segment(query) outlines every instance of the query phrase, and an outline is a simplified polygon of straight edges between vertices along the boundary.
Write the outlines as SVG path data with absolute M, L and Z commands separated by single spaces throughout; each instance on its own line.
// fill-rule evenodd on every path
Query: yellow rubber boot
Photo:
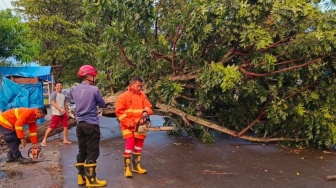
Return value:
M 147 173 L 147 170 L 142 168 L 140 165 L 141 158 L 141 154 L 139 153 L 133 153 L 132 162 L 132 171 L 140 174 L 144 174 Z
M 92 163 L 90 164 L 84 164 L 85 177 L 86 181 L 86 186 L 89 187 L 101 187 L 106 185 L 108 183 L 104 180 L 99 180 L 96 176 L 97 169 L 97 165 L 96 163 Z
M 75 167 L 77 168 L 78 172 L 78 185 L 84 185 L 86 183 L 85 180 L 84 164 L 85 163 L 76 163 Z
M 130 168 L 131 161 L 130 157 L 131 158 L 130 156 L 125 156 L 124 154 L 124 176 L 127 178 L 131 178 L 132 176 L 132 174 Z

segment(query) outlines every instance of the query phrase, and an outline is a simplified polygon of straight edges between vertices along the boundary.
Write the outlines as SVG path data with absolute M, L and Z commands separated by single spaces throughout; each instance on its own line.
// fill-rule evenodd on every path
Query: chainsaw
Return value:
M 32 160 L 36 160 L 40 157 L 41 151 L 42 149 L 40 145 L 38 148 L 31 147 L 28 151 L 28 158 L 29 156 Z
M 31 147 L 28 151 L 28 157 L 29 157 L 33 160 L 29 163 L 34 163 L 41 162 L 52 161 L 50 160 L 39 160 L 43 155 L 43 153 L 41 151 L 42 149 L 40 145 L 38 148 Z
M 148 115 L 146 115 L 142 117 L 138 122 L 136 128 L 136 132 L 140 132 L 155 131 L 170 131 L 174 130 L 174 127 L 170 126 L 152 126 L 151 123 L 150 119 Z

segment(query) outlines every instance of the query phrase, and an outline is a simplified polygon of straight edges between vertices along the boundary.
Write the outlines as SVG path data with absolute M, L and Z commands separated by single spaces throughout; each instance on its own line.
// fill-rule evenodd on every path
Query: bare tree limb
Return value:
M 120 53 L 121 57 L 125 62 L 125 63 L 131 67 L 131 68 L 135 69 L 136 67 L 137 66 L 133 64 L 131 60 L 127 58 L 126 53 L 124 49 L 121 45 L 122 44 L 117 43 L 116 45 L 118 46 Z
M 171 106 L 160 103 L 156 103 L 156 106 L 161 109 L 165 110 L 178 115 L 182 117 L 184 117 L 189 120 L 199 124 L 213 129 L 230 135 L 234 137 L 237 137 L 237 132 L 218 125 L 212 122 L 210 122 L 206 120 L 199 117 L 192 116 L 188 114 L 187 114 L 180 110 L 172 107 Z M 270 142 L 289 141 L 303 141 L 307 139 L 303 139 L 283 138 L 257 138 L 249 136 L 244 136 L 238 137 L 246 140 L 256 142 Z
M 173 81 L 186 81 L 191 80 L 196 78 L 196 74 L 194 73 L 188 73 L 190 74 L 180 75 L 172 76 L 171 79 Z

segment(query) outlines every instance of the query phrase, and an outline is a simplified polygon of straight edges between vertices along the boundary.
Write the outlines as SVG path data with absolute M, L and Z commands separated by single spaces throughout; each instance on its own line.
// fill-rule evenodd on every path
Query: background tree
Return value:
M 318 1 L 291 0 L 287 1 L 273 1 L 269 0 L 253 1 L 210 0 L 185 1 L 177 0 L 164 1 L 142 0 L 115 1 L 101 0 L 99 1 L 86 1 L 87 8 L 92 18 L 100 18 L 103 31 L 100 62 L 108 62 L 106 70 L 112 74 L 115 89 L 124 86 L 129 78 L 136 75 L 142 77 L 153 89 L 151 95 L 163 102 L 174 106 L 194 115 L 200 116 L 234 131 L 234 135 L 239 137 L 247 134 L 267 138 L 293 138 L 306 140 L 305 144 L 320 147 L 330 146 L 334 143 L 335 129 L 335 65 L 335 10 L 324 13 L 317 8 Z M 194 130 L 207 133 L 207 130 L 194 124 Z
M 82 7 L 82 0 L 73 0 L 69 1 L 65 0 L 53 0 L 49 1 L 29 0 L 20 0 L 12 2 L 15 5 L 17 11 L 23 15 L 31 29 L 32 36 L 30 39 L 41 39 L 41 50 L 36 56 L 40 65 L 49 65 L 53 66 L 54 78 L 62 80 L 71 83 L 77 80 L 76 75 L 79 67 L 84 64 L 93 64 L 97 61 L 96 56 L 96 43 L 94 35 L 96 27 L 94 23 L 86 22 L 84 20 L 85 13 Z
M 30 29 L 27 24 L 23 22 L 19 16 L 15 16 L 12 14 L 10 9 L 0 11 L 0 59 L 1 65 L 6 66 L 11 66 L 13 62 L 8 62 L 7 58 L 12 57 L 15 61 L 19 61 L 21 63 L 28 63 L 33 60 L 33 56 L 39 51 L 39 40 L 28 40 Z

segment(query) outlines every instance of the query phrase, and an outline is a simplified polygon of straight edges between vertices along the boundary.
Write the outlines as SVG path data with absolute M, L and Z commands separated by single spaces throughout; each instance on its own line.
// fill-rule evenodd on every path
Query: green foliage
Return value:
M 64 1 L 66 0 L 37 1 L 39 0 L 21 0 L 13 2 L 20 14 L 21 14 L 25 17 L 26 23 L 31 29 L 29 39 L 30 41 L 39 40 L 41 41 L 41 49 L 35 57 L 38 61 L 40 65 L 50 65 L 54 67 L 53 70 L 54 78 L 65 82 L 72 83 L 79 80 L 75 76 L 81 65 L 86 64 L 97 66 L 96 49 L 97 48 L 98 34 L 97 27 L 95 23 L 85 21 L 84 16 L 83 4 L 82 0 Z
M 16 61 L 19 61 L 23 63 L 27 63 L 33 60 L 34 55 L 39 52 L 40 43 L 38 39 L 32 40 L 27 39 L 28 35 L 29 35 L 30 29 L 27 24 L 23 22 L 19 16 L 15 16 L 12 14 L 10 8 L 6 10 L 0 11 L 0 60 L 4 61 L 5 59 L 10 57 L 14 57 Z
M 199 114 L 210 117 L 220 125 L 238 131 L 242 130 L 252 122 L 258 120 L 251 129 L 255 136 L 296 138 L 308 140 L 297 144 L 319 147 L 326 147 L 334 142 L 333 124 L 336 112 L 332 108 L 335 104 L 334 95 L 335 75 L 335 11 L 321 12 L 316 5 L 317 1 L 311 2 L 301 0 L 279 1 L 262 0 L 251 3 L 247 1 L 221 1 L 217 0 L 205 1 L 182 1 L 178 0 L 166 1 L 110 1 L 102 0 L 95 4 L 87 0 L 87 9 L 92 18 L 99 17 L 103 32 L 101 50 L 104 54 L 101 61 L 110 62 L 108 66 L 115 73 L 111 76 L 118 86 L 126 76 L 142 76 L 153 89 L 151 93 L 157 99 L 195 115 Z M 197 100 L 181 99 L 180 95 L 187 94 Z M 195 73 L 196 79 L 181 78 Z M 204 133 L 203 138 L 208 138 L 207 131 L 199 131 Z
M 177 83 L 167 80 L 159 80 L 156 86 L 157 86 L 156 90 L 161 92 L 159 94 L 161 100 L 162 100 L 166 103 L 172 103 L 175 98 L 183 91 L 183 87 L 181 84 Z
M 269 138 L 285 137 L 306 140 L 306 142 L 296 142 L 283 144 L 296 144 L 300 146 L 328 147 L 335 143 L 335 111 L 333 107 L 336 105 L 335 87 L 336 61 L 335 55 L 336 37 L 335 10 L 322 11 L 316 6 L 320 1 L 291 0 L 285 1 L 261 0 L 257 1 L 219 0 L 206 1 L 202 0 L 189 1 L 175 0 L 129 0 L 69 1 L 55 0 L 46 2 L 22 0 L 16 5 L 22 6 L 35 35 L 42 40 L 42 51 L 37 57 L 43 64 L 62 65 L 66 71 L 65 79 L 70 79 L 81 64 L 94 64 L 101 71 L 99 86 L 106 92 L 112 92 L 124 88 L 131 77 L 141 76 L 151 90 L 151 99 L 165 102 L 194 115 L 202 116 L 222 126 L 239 132 L 254 122 L 250 132 L 255 136 Z M 211 141 L 211 133 L 194 123 L 195 131 L 205 141 Z M 175 124 L 185 126 L 182 119 L 174 116 Z M 189 134 L 193 134 L 192 130 L 187 129 Z

